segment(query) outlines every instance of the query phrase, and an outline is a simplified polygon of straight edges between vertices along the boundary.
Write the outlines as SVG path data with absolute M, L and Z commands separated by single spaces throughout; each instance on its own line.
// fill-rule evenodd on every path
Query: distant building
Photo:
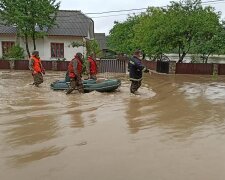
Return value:
M 71 60 L 76 52 L 86 53 L 86 48 L 82 46 L 73 48 L 71 45 L 72 42 L 79 42 L 84 45 L 86 41 L 94 38 L 94 21 L 90 18 L 83 14 L 81 11 L 59 10 L 56 20 L 56 25 L 49 29 L 45 29 L 47 35 L 42 38 L 37 39 L 36 42 L 37 49 L 40 53 L 40 57 L 44 60 L 53 60 L 62 59 Z M 17 31 L 16 27 L 0 25 L 0 57 L 2 57 L 17 41 L 20 45 L 25 51 L 25 44 L 22 38 L 17 39 Z M 33 48 L 33 44 L 31 38 L 29 41 L 29 48 L 32 53 Z M 37 30 L 38 32 L 38 27 Z
M 112 51 L 113 50 L 108 49 L 107 44 L 107 40 L 105 34 L 106 33 L 95 33 L 95 38 L 99 45 L 101 50 L 102 50 L 102 57 L 105 58 L 114 58 L 118 57 L 116 56 L 116 52 Z

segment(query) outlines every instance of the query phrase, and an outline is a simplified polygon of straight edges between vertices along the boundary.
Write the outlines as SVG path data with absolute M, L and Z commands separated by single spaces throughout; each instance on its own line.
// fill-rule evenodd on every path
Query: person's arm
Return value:
M 139 70 L 144 72 L 147 73 L 149 72 L 148 68 L 144 66 L 141 62 L 142 61 L 136 61 L 136 65 Z
M 29 69 L 32 71 L 34 71 L 33 67 L 34 63 L 34 61 L 35 60 L 31 59 L 29 61 Z
M 75 75 L 78 76 L 78 70 L 77 69 L 78 63 L 76 59 L 74 62 L 73 60 L 73 66 Z
M 87 60 L 86 69 L 87 74 L 90 75 L 90 64 L 89 60 Z
M 41 59 L 40 62 L 40 67 L 43 74 L 45 74 L 45 70 L 41 62 Z

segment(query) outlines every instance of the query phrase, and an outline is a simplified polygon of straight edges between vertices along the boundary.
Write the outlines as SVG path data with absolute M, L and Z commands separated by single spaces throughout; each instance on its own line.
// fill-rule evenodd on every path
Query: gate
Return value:
M 163 54 L 162 56 L 158 58 L 160 60 L 157 60 L 157 64 L 156 71 L 162 73 L 167 73 L 168 75 L 169 71 L 169 64 L 170 60 L 167 56 Z
M 126 73 L 126 63 L 127 65 L 126 61 L 114 59 L 102 59 L 97 62 L 99 67 L 99 72 L 102 73 L 110 72 L 115 73 Z
M 156 71 L 162 73 L 167 73 L 168 75 L 169 71 L 169 61 L 157 61 L 157 66 Z

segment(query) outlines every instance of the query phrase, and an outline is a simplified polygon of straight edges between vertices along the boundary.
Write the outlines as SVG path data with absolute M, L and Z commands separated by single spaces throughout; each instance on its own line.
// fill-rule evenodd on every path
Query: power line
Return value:
M 97 14 L 95 15 L 100 14 L 106 14 L 118 12 L 126 12 L 130 11 L 145 10 L 149 8 L 138 8 L 136 9 L 131 9 L 121 10 L 109 11 L 94 13 L 84 13 L 87 14 Z M 205 1 L 200 4 L 212 4 L 221 3 L 225 2 L 225 0 L 208 0 L 210 1 Z M 93 18 L 100 18 L 111 17 L 120 16 L 127 15 L 131 15 L 129 14 L 118 14 L 114 15 L 102 16 L 90 17 Z M 168 6 L 161 6 L 161 8 L 166 7 Z
M 110 17 L 114 17 L 118 16 L 127 15 L 127 16 L 132 14 L 131 13 L 129 14 L 120 14 L 114 15 L 102 16 L 90 17 L 91 18 L 96 18 L 94 19 L 99 18 Z
M 95 14 L 105 14 L 119 12 L 133 11 L 138 10 L 145 10 L 149 8 L 138 8 L 136 9 L 132 9 L 120 10 L 108 11 L 102 12 L 92 13 L 84 13 L 88 15 L 89 14 L 89 15 L 92 14 L 92 15 Z

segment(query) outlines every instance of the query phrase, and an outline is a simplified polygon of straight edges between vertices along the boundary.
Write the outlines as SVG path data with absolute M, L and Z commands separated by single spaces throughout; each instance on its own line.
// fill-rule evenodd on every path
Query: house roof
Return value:
M 85 15 L 80 11 L 64 10 L 59 10 L 57 14 L 56 21 L 56 26 L 55 24 L 52 28 L 48 29 L 47 33 L 48 35 L 57 36 L 75 36 L 88 37 L 93 38 L 94 36 L 94 24 L 93 20 Z M 16 32 L 16 28 L 2 25 L 0 25 L 0 34 L 15 34 Z
M 94 24 L 93 20 L 85 15 L 80 11 L 76 11 L 60 10 L 57 15 L 56 20 L 56 25 L 49 29 L 48 31 L 48 35 L 60 35 L 75 36 L 79 36 L 86 37 L 90 36 L 90 38 L 93 38 L 94 34 Z M 88 32 L 91 32 L 91 34 L 88 34 Z
M 100 47 L 100 49 L 107 49 L 107 46 L 105 33 L 95 33 L 95 38 L 97 41 Z
M 11 26 L 7 26 L 3 25 L 0 24 L 0 34 L 16 34 L 16 27 Z

